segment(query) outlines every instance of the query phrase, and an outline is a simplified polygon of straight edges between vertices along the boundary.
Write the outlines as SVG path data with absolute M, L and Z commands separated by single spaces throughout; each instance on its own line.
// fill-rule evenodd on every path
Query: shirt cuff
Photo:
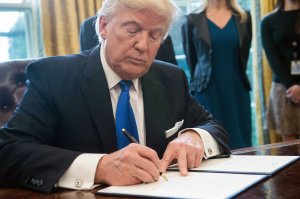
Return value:
M 221 154 L 221 152 L 219 146 L 217 142 L 210 134 L 210 133 L 203 129 L 197 128 L 187 128 L 189 129 L 184 129 L 179 132 L 178 136 L 179 136 L 183 133 L 189 130 L 192 130 L 197 132 L 203 141 L 204 145 L 204 159 L 208 159 L 208 158 L 216 156 L 220 154 Z
M 57 185 L 59 187 L 78 190 L 90 190 L 94 188 L 99 185 L 94 185 L 94 180 L 97 166 L 99 161 L 105 154 L 96 154 L 84 153 L 86 154 L 82 154 L 77 157 L 66 171 L 60 178 Z

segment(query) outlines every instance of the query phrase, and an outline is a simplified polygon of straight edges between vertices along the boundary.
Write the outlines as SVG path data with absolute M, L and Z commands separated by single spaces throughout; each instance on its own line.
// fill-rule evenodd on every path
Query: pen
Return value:
M 138 143 L 138 141 L 124 128 L 122 128 L 122 133 L 128 138 L 131 143 Z M 167 182 L 168 180 L 166 176 L 165 173 L 161 172 L 159 172 L 160 176 L 166 180 Z
M 137 143 L 138 145 L 138 142 L 126 129 L 122 128 L 122 133 L 128 138 L 131 143 Z

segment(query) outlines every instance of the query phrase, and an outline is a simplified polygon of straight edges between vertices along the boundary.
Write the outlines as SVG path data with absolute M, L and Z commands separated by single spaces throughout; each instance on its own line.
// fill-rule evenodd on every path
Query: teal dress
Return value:
M 196 99 L 212 113 L 214 117 L 222 123 L 228 132 L 229 144 L 230 148 L 233 149 L 251 146 L 251 117 L 250 96 L 249 92 L 243 83 L 242 74 L 243 73 L 241 64 L 239 46 L 239 37 L 236 23 L 233 16 L 231 18 L 223 29 L 221 29 L 208 19 L 208 28 L 210 33 L 212 52 L 212 71 L 210 83 L 206 89 L 199 93 L 196 93 Z

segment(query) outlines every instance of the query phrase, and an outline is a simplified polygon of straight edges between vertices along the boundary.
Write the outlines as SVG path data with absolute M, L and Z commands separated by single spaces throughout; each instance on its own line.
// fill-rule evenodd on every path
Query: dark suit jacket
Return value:
M 29 65 L 26 71 L 27 79 L 27 87 L 21 103 L 15 114 L 0 132 L 0 183 L 6 185 L 20 185 L 28 188 L 46 192 L 52 191 L 55 184 L 77 156 L 83 153 L 109 153 L 117 151 L 114 119 L 110 96 L 106 78 L 100 60 L 100 50 L 99 46 L 92 50 L 79 54 L 60 57 L 53 57 L 42 59 Z M 178 135 L 174 135 L 166 139 L 164 132 L 173 127 L 175 123 L 184 119 L 184 123 L 181 129 L 189 127 L 199 127 L 207 130 L 228 153 L 227 140 L 224 129 L 214 121 L 210 113 L 203 109 L 189 94 L 188 84 L 184 72 L 176 66 L 163 62 L 155 61 L 148 73 L 141 78 L 143 92 L 147 146 L 153 148 L 161 158 L 168 143 Z
M 80 51 L 90 50 L 99 44 L 95 29 L 95 22 L 97 17 L 95 16 L 94 16 L 87 19 L 81 24 L 80 29 Z M 171 63 L 177 66 L 177 62 L 175 57 L 175 53 L 173 47 L 173 43 L 171 38 L 169 34 L 165 40 L 164 40 L 159 49 L 155 58 L 155 59 Z
M 190 86 L 192 92 L 200 92 L 208 86 L 210 79 L 212 68 L 211 58 L 212 54 L 211 45 L 211 40 L 208 28 L 207 18 L 205 12 L 201 12 L 199 13 L 191 13 L 186 17 L 182 27 L 183 45 L 188 65 L 191 75 L 191 82 Z M 248 60 L 252 37 L 252 27 L 251 16 L 249 12 L 247 12 L 247 21 L 243 23 L 240 23 L 240 16 L 234 16 L 236 22 L 239 35 L 239 41 L 241 64 L 241 70 L 245 87 L 249 90 L 252 89 L 246 73 Z

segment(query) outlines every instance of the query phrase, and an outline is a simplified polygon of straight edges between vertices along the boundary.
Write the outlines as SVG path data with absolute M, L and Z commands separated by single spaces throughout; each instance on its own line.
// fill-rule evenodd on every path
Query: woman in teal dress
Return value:
M 200 104 L 204 105 L 225 127 L 228 132 L 230 149 L 233 149 L 251 146 L 251 129 L 250 84 L 246 74 L 247 64 L 252 37 L 251 18 L 250 14 L 239 7 L 235 0 L 207 0 L 198 10 L 188 15 L 182 28 L 184 49 L 191 74 L 191 91 Z

